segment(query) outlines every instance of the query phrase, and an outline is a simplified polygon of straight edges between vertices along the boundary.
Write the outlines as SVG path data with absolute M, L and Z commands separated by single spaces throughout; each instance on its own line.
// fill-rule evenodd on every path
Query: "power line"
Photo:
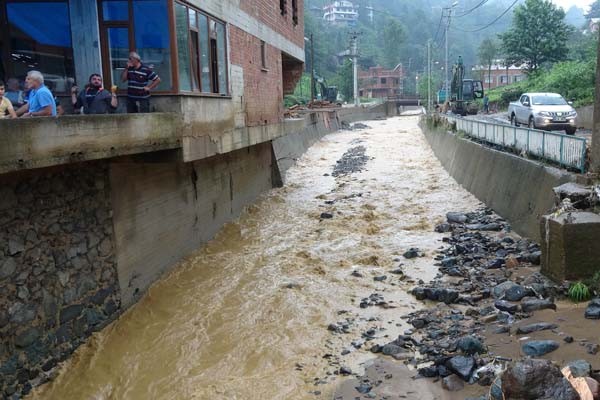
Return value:
M 510 11 L 516 4 L 519 0 L 515 0 L 506 10 L 490 23 L 482 27 L 472 30 L 465 30 L 457 28 L 453 28 L 456 30 L 463 32 L 473 33 L 474 32 L 478 32 L 487 28 L 494 24 Z
M 440 18 L 436 32 L 435 36 L 434 34 L 434 40 L 432 41 L 436 42 L 437 40 L 438 35 L 440 31 L 441 25 L 442 27 L 443 16 L 444 16 L 442 12 Z
M 463 14 L 455 16 L 456 17 L 458 18 L 463 17 L 471 13 L 482 6 L 486 4 L 489 0 L 482 0 L 481 2 L 469 10 L 464 12 Z

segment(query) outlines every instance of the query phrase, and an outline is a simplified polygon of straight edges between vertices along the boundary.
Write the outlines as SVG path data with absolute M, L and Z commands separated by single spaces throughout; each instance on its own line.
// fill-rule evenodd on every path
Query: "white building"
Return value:
M 323 8 L 324 13 L 323 18 L 330 23 L 335 24 L 341 24 L 354 25 L 358 19 L 359 14 L 358 11 L 358 6 L 355 6 L 352 2 L 343 0 L 341 1 L 336 1 L 328 5 Z

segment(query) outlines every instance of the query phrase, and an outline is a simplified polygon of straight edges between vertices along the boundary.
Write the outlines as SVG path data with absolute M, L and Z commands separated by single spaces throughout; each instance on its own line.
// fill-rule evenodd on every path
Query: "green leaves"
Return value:
M 511 29 L 499 36 L 502 41 L 502 45 L 507 58 L 519 63 L 525 63 L 530 71 L 535 71 L 544 63 L 561 61 L 567 59 L 568 53 L 567 40 L 573 28 L 564 22 L 565 12 L 548 0 L 526 0 L 526 2 L 515 9 Z
M 587 285 L 580 281 L 571 285 L 568 291 L 568 295 L 571 300 L 575 302 L 581 302 L 587 300 L 592 296 Z

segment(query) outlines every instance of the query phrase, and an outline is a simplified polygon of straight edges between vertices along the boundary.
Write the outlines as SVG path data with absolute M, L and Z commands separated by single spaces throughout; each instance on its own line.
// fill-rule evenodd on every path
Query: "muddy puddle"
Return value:
M 227 225 L 214 239 L 173 269 L 171 273 L 151 288 L 141 301 L 103 331 L 96 334 L 61 367 L 56 379 L 33 392 L 31 399 L 331 399 L 336 389 L 351 381 L 338 375 L 340 364 L 359 374 L 380 366 L 392 369 L 405 368 L 392 360 L 378 360 L 368 349 L 360 333 L 371 328 L 377 332 L 375 340 L 390 340 L 409 327 L 400 316 L 424 306 L 407 292 L 419 278 L 429 282 L 438 272 L 433 260 L 444 236 L 432 230 L 450 211 L 475 209 L 481 204 L 451 179 L 435 158 L 418 127 L 418 117 L 401 117 L 382 121 L 368 121 L 369 129 L 332 133 L 313 146 L 288 173 L 286 187 L 268 193 L 234 222 Z M 437 390 L 429 381 L 406 381 L 412 391 Z M 344 320 L 346 335 L 333 335 L 327 326 Z M 425 256 L 407 260 L 401 255 L 411 247 L 418 247 Z M 459 398 L 436 392 L 435 397 L 419 396 L 414 398 Z M 401 266 L 405 275 L 392 273 Z M 339 164 L 347 154 L 347 165 Z M 405 371 L 390 372 L 400 377 Z

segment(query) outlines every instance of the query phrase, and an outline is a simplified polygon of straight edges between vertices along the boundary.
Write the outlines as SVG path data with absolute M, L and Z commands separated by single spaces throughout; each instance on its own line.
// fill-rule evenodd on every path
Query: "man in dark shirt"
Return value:
M 114 112 L 118 105 L 117 97 L 115 92 L 117 88 L 111 93 L 103 88 L 102 77 L 98 74 L 92 74 L 89 79 L 89 84 L 77 96 L 78 86 L 73 86 L 71 90 L 71 99 L 74 109 L 77 110 L 83 107 L 83 114 L 105 114 Z
M 127 113 L 149 112 L 149 105 L 150 91 L 156 87 L 160 83 L 160 79 L 156 73 L 150 68 L 141 62 L 139 54 L 135 52 L 130 52 L 128 60 L 127 67 L 123 72 L 121 78 L 123 82 L 128 82 L 127 105 Z

